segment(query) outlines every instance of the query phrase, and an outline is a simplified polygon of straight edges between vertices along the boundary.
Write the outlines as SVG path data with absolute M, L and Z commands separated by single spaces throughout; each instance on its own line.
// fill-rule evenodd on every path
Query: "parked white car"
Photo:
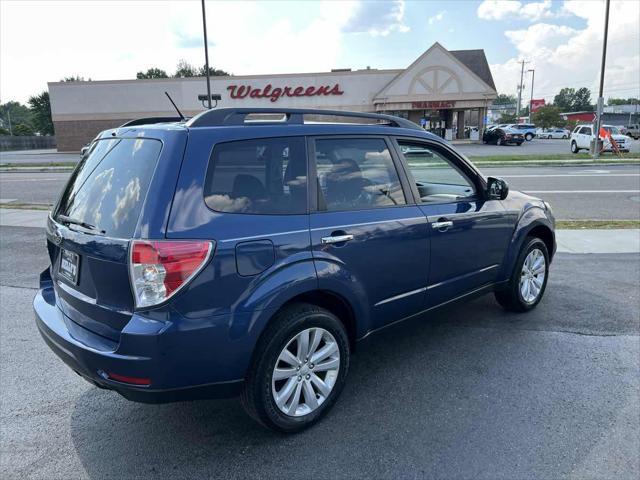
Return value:
M 543 138 L 550 139 L 568 139 L 571 134 L 570 130 L 558 128 L 551 128 L 546 130 L 540 129 L 536 132 L 536 137 L 543 139 Z
M 578 153 L 581 149 L 589 150 L 590 148 L 592 139 L 595 138 L 593 132 L 593 127 L 590 123 L 585 125 L 577 125 L 571 134 L 571 151 L 574 153 Z M 629 138 L 624 135 L 622 135 L 617 127 L 609 125 L 602 125 L 602 128 L 608 131 L 617 144 L 620 151 L 627 152 L 629 151 Z M 612 151 L 612 145 L 608 138 L 605 138 L 603 142 L 603 151 Z

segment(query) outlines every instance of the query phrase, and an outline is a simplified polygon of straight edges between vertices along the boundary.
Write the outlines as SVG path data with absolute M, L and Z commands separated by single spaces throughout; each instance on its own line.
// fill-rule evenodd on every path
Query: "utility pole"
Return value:
M 600 152 L 599 132 L 602 121 L 601 119 L 603 108 L 603 91 L 605 71 L 606 55 L 608 32 L 609 14 L 610 0 L 606 0 L 605 7 L 605 17 L 604 32 L 603 45 L 600 76 L 599 93 L 597 101 L 595 128 L 594 136 L 595 140 L 593 155 L 594 159 L 598 159 Z
M 202 11 L 203 27 L 204 37 L 205 59 L 205 64 L 207 84 L 207 95 L 208 109 L 212 109 L 211 98 L 210 75 L 209 66 L 208 47 L 205 6 L 205 0 L 201 0 Z
M 520 115 L 521 102 L 522 98 L 523 83 L 524 75 L 524 68 L 525 64 L 530 62 L 523 60 L 519 63 L 521 63 L 521 75 L 520 82 L 518 88 L 518 101 L 516 111 L 516 122 L 518 122 L 518 119 Z
M 533 99 L 534 85 L 535 71 L 534 69 L 530 69 L 527 71 L 532 73 L 532 75 L 531 90 L 529 108 L 529 113 L 528 122 L 532 124 L 532 105 Z

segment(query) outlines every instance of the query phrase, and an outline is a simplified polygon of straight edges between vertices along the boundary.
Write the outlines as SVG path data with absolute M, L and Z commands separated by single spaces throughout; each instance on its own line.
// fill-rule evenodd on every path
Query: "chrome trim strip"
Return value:
M 329 229 L 336 229 L 352 227 L 364 226 L 385 223 L 397 222 L 417 220 L 426 220 L 426 216 L 420 216 L 422 217 L 417 217 L 403 218 L 384 220 L 369 222 L 358 223 L 330 226 L 312 228 L 311 231 L 317 231 Z
M 434 284 L 430 285 L 425 288 L 428 290 L 433 289 L 456 280 L 472 276 L 492 269 L 499 267 L 499 264 L 496 264 L 489 266 L 473 272 L 462 275 Z
M 421 293 L 427 290 L 427 287 L 423 287 L 418 289 L 397 295 L 383 300 L 375 304 L 374 306 L 378 306 L 384 304 L 403 298 L 419 293 Z

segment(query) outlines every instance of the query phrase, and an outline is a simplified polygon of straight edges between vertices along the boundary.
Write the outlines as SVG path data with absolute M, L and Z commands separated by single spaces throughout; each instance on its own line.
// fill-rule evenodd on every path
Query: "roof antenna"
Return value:
M 168 93 L 169 92 L 165 91 L 165 95 L 166 95 L 177 112 L 180 117 L 183 122 L 185 119 L 184 115 L 182 114 L 171 97 Z

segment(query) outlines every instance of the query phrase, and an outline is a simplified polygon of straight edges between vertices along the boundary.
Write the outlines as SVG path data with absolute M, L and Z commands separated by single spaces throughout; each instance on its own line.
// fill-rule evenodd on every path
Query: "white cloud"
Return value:
M 513 18 L 520 18 L 535 21 L 553 16 L 551 9 L 552 4 L 550 0 L 545 0 L 541 2 L 523 3 L 519 1 L 505 0 L 485 0 L 478 6 L 477 13 L 478 17 L 485 20 L 503 20 Z
M 367 2 L 365 1 L 355 4 L 350 17 L 344 26 L 342 30 L 347 33 L 368 33 L 375 36 L 386 36 L 395 31 L 402 32 L 406 32 L 410 29 L 404 22 L 405 8 L 405 4 L 404 0 L 392 0 L 394 1 Z M 330 15 L 333 16 L 342 9 L 347 2 L 341 2 L 339 10 L 335 8 L 336 3 L 330 2 Z
M 532 24 L 527 30 L 504 31 L 505 35 L 516 47 L 522 55 L 528 55 L 542 56 L 546 53 L 550 53 L 562 42 L 567 41 L 570 37 L 574 37 L 580 32 L 567 26 L 542 23 Z
M 15 99 L 25 102 L 28 96 L 46 90 L 46 81 L 57 81 L 66 76 L 77 75 L 96 80 L 134 78 L 137 71 L 158 67 L 172 74 L 179 58 L 197 66 L 203 65 L 201 10 L 199 1 L 171 1 L 151 2 L 143 0 L 78 2 L 70 0 L 9 2 L 0 0 L 0 102 Z M 284 14 L 283 4 L 266 2 L 215 1 L 207 0 L 207 14 L 211 65 L 238 75 L 253 74 L 327 71 L 336 67 L 345 35 L 354 33 L 385 36 L 395 32 L 406 32 L 404 1 L 382 2 L 348 1 L 342 2 L 324 1 L 317 3 L 286 4 L 290 13 Z M 311 19 L 301 22 L 309 8 L 318 13 Z
M 435 15 L 428 18 L 428 24 L 431 25 L 438 21 L 440 21 L 443 19 L 444 15 L 447 12 L 443 11 L 440 11 Z
M 563 87 L 581 88 L 586 87 L 592 91 L 592 98 L 595 102 L 600 72 L 600 61 L 602 49 L 604 2 L 574 2 L 566 1 L 561 10 L 566 15 L 575 15 L 586 20 L 586 27 L 577 29 L 562 25 L 535 23 L 525 29 L 505 31 L 505 35 L 519 54 L 503 63 L 490 65 L 499 93 L 515 93 L 520 76 L 520 60 L 524 59 L 530 62 L 525 68 L 535 68 L 534 97 L 552 100 L 555 94 Z M 640 2 L 620 2 L 611 3 L 604 96 L 623 97 L 640 96 L 640 21 Z M 525 99 L 530 97 L 530 82 L 526 80 Z

